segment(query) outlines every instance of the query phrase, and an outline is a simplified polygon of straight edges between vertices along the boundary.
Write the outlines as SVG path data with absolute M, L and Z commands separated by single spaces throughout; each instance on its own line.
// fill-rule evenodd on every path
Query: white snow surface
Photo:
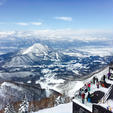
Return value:
M 40 84 L 42 88 L 47 89 L 52 89 L 61 93 L 59 89 L 56 87 L 60 85 L 60 84 L 64 84 L 65 80 L 61 79 L 58 79 L 54 78 L 54 74 L 52 77 L 51 74 L 50 75 L 49 73 L 45 75 L 45 81 L 43 81 L 44 78 L 41 79 L 36 81 L 36 84 L 40 83 L 38 84 Z
M 81 102 L 75 99 L 74 98 L 74 102 L 78 104 L 84 108 L 90 111 L 91 113 L 92 111 L 92 104 L 88 103 L 82 104 Z M 87 104 L 87 106 L 85 105 Z
M 43 55 L 47 55 L 48 51 L 48 47 L 43 45 L 39 43 L 37 43 L 32 46 L 23 51 L 22 55 L 23 54 L 33 54 L 33 53 L 37 55 L 38 56 Z
M 74 97 L 76 91 L 82 87 L 84 86 L 84 85 L 83 81 L 71 81 L 69 82 L 63 86 L 59 86 L 57 89 L 62 93 L 66 93 L 64 94 L 70 97 Z
M 27 83 L 31 83 L 33 81 L 28 80 L 30 81 L 27 81 Z
M 72 113 L 72 103 L 67 103 L 69 104 L 61 104 L 55 107 L 42 110 L 41 110 L 37 112 L 33 112 L 36 113 Z

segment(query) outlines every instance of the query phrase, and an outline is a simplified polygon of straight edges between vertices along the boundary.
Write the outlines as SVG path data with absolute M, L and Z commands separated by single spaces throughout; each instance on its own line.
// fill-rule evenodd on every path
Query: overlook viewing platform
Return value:
M 96 74 L 90 78 L 86 81 L 84 81 L 84 86 L 81 88 L 76 92 L 75 91 L 75 96 L 73 100 L 73 113 L 113 113 L 113 103 L 112 105 L 113 101 L 113 67 L 110 66 L 110 67 L 105 68 L 103 71 Z

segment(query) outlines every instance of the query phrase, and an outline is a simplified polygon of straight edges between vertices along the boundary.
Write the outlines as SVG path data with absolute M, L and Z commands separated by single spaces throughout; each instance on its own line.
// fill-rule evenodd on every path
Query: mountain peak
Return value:
M 46 55 L 47 54 L 49 49 L 48 46 L 45 46 L 39 43 L 37 43 L 28 48 L 23 51 L 22 54 L 34 54 L 38 55 L 38 56 L 43 54 Z

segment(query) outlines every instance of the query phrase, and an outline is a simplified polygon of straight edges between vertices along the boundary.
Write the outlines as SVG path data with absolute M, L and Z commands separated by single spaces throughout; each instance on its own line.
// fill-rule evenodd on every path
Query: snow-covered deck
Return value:
M 78 97 L 79 92 L 78 90 L 75 94 L 75 98 L 73 99 L 73 103 L 74 102 L 79 105 L 86 109 L 87 109 L 87 110 L 92 112 L 93 107 L 92 109 L 94 103 L 89 102 L 87 101 L 87 97 L 88 93 L 85 93 L 85 101 L 83 105 L 82 100 L 82 99 L 79 95 Z M 91 87 L 90 94 L 91 94 L 97 91 L 100 91 L 106 94 L 108 92 L 109 88 L 102 87 L 101 84 L 98 89 L 96 83 L 95 84 L 91 83 Z M 104 74 L 105 75 L 107 76 L 108 69 L 107 67 L 104 71 L 94 75 L 93 77 L 89 78 L 90 79 L 86 81 L 83 83 L 87 83 L 92 81 L 92 79 L 94 76 L 98 78 L 99 82 Z M 109 80 L 106 78 L 106 83 L 111 84 L 113 84 L 113 81 Z M 107 108 L 106 106 L 109 106 L 105 104 L 106 105 L 102 104 L 101 105 Z M 111 101 L 110 99 L 109 105 L 110 107 Z M 113 100 L 112 101 L 113 103 Z
M 75 96 L 75 99 L 74 97 L 73 102 L 77 103 L 78 104 L 88 110 L 92 112 L 92 107 L 93 103 L 87 101 L 87 97 L 88 93 L 86 93 L 85 96 L 85 103 L 83 105 L 82 100 L 82 98 L 78 96 Z M 108 90 L 108 88 L 103 88 L 105 87 L 100 86 L 100 88 L 97 88 L 96 84 L 91 84 L 91 89 L 90 94 L 94 93 L 96 91 L 100 91 L 106 93 Z
M 82 104 L 81 100 L 77 98 L 72 101 L 79 105 L 91 112 L 92 112 L 92 104 L 87 102 L 84 103 L 86 104 Z

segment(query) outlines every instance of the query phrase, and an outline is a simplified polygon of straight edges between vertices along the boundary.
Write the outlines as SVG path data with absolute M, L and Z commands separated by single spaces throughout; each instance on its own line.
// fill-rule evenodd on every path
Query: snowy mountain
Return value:
M 26 49 L 24 49 L 18 52 L 13 56 L 9 59 L 8 58 L 8 62 L 5 63 L 4 66 L 9 67 L 20 67 L 29 65 L 30 67 L 30 65 L 39 64 L 42 62 L 46 64 L 47 63 L 51 63 L 52 61 L 59 60 L 59 58 L 60 58 L 58 53 L 56 53 L 46 46 L 45 46 L 41 44 L 37 43 L 38 44 L 35 44 L 32 46 Z

